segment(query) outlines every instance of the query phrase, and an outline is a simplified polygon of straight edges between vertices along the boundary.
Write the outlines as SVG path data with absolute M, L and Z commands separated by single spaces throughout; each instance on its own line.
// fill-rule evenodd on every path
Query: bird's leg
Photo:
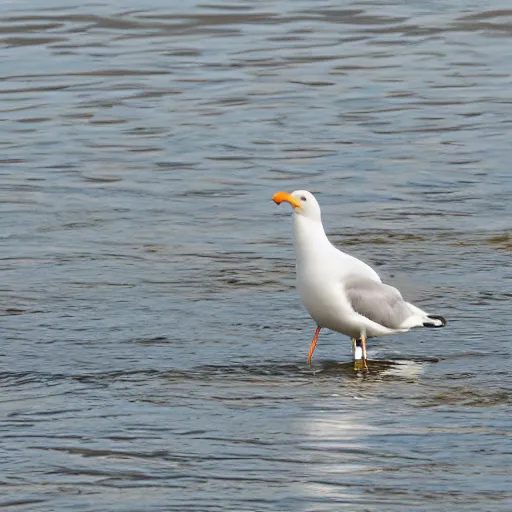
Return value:
M 361 341 L 363 356 L 363 366 L 365 370 L 368 370 L 367 357 L 366 340 L 366 336 L 362 335 L 364 336 L 361 336 Z
M 354 361 L 354 371 L 360 371 L 364 370 L 364 367 L 362 355 L 362 350 L 361 339 L 352 338 L 353 353 Z
M 354 360 L 354 370 L 359 371 L 368 370 L 367 358 L 366 343 L 366 336 L 362 336 L 357 339 L 352 339 L 353 346 Z
M 316 346 L 321 327 L 318 326 L 316 330 L 309 350 L 307 364 L 310 365 L 311 363 L 312 356 Z

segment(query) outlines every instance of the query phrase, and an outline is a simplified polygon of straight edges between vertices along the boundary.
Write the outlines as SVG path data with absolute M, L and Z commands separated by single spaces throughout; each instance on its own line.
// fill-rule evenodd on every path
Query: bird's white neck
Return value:
M 303 215 L 294 213 L 293 217 L 294 227 L 294 240 L 297 260 L 298 260 L 308 255 L 316 253 L 326 247 L 326 245 L 331 245 L 325 233 L 321 220 L 307 218 Z

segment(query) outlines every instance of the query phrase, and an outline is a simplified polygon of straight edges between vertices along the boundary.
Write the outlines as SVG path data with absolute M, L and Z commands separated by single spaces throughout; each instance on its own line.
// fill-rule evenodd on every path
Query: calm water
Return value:
M 512 509 L 511 257 L 512 15 L 509 1 L 422 1 L 215 1 L 84 2 L 51 0 L 6 2 L 0 5 L 0 247 L 0 505 L 7 509 L 34 511 L 446 511 L 508 511 Z M 450 319 L 445 330 L 423 330 L 370 342 L 371 373 L 357 377 L 351 369 L 350 342 L 339 334 L 322 333 L 311 370 L 304 361 L 315 326 L 300 305 L 295 288 L 290 212 L 269 200 L 276 190 L 306 188 L 318 194 L 329 235 L 340 246 L 370 263 L 419 305 Z

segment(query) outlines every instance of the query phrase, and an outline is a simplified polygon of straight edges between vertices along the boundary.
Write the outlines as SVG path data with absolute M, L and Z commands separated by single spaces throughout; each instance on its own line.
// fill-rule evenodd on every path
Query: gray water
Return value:
M 512 12 L 508 1 L 341 1 L 327 0 L 90 2 L 50 0 L 1 3 L 0 10 L 0 271 L 0 505 L 7 510 L 48 511 L 507 511 L 512 509 L 511 265 Z M 290 209 L 270 202 L 274 191 L 306 188 L 317 194 L 331 241 L 369 263 L 421 307 L 449 318 L 447 329 L 427 329 L 370 341 L 370 373 L 358 376 L 352 369 L 349 339 L 323 331 L 310 370 L 305 361 L 315 325 L 301 307 L 295 288 Z

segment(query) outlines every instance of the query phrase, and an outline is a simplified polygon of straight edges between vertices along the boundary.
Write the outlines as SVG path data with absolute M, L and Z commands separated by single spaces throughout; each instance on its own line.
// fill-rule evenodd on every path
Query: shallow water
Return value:
M 509 167 L 512 130 L 511 61 L 512 12 L 505 1 L 477 2 L 282 1 L 193 2 L 124 2 L 123 6 L 51 0 L 44 5 L 25 1 L 0 5 L 1 216 L 0 221 L 0 411 L 1 453 L 0 504 L 6 509 L 38 511 L 241 510 L 376 511 L 507 511 L 512 508 L 510 343 L 512 174 Z M 371 373 L 356 376 L 351 368 L 350 342 L 338 334 L 322 332 L 311 370 L 304 363 L 314 328 L 295 292 L 290 213 L 269 200 L 275 191 L 307 188 L 317 193 L 331 240 L 374 266 L 418 305 L 450 319 L 446 330 L 422 330 L 370 342 Z

